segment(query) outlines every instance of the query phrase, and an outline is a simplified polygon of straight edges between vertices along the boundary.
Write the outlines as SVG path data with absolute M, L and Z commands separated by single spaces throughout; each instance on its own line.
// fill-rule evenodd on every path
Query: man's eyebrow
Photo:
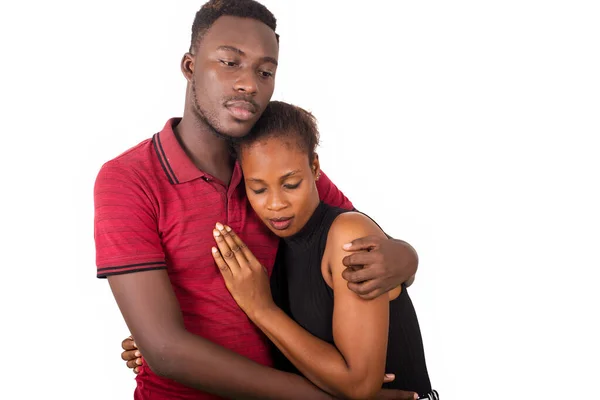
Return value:
M 218 47 L 217 50 L 221 50 L 232 51 L 237 53 L 240 55 L 245 55 L 245 53 L 241 50 L 233 46 L 223 45 L 222 45 Z
M 217 48 L 217 50 L 231 51 L 236 53 L 240 55 L 245 57 L 246 53 L 240 49 L 233 46 L 226 45 L 222 45 Z M 269 56 L 265 56 L 260 59 L 264 62 L 268 62 L 273 64 L 278 67 L 278 61 L 274 58 Z
M 302 171 L 300 170 L 293 170 L 295 171 L 291 171 L 281 176 L 280 179 L 282 181 Z M 264 180 L 257 178 L 249 178 L 246 180 L 254 182 L 263 182 L 264 184 Z
M 275 65 L 276 66 L 278 66 L 278 62 L 275 58 L 267 56 L 261 58 L 265 62 L 269 62 Z

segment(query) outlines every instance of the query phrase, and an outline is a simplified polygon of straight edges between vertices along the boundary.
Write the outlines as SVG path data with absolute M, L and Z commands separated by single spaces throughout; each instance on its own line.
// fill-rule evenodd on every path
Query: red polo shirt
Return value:
M 271 273 L 279 239 L 269 231 L 252 210 L 245 194 L 241 170 L 237 162 L 229 186 L 197 168 L 184 152 L 172 129 L 180 119 L 170 119 L 162 131 L 103 165 L 97 177 L 94 193 L 95 207 L 95 232 L 97 276 L 103 278 L 112 275 L 160 269 L 166 269 L 183 313 L 186 329 L 264 365 L 271 365 L 267 338 L 251 322 L 229 294 L 211 255 L 211 248 L 214 244 L 212 230 L 217 220 L 230 225 Z M 217 397 L 188 388 L 174 381 L 158 377 L 144 365 L 136 378 L 137 384 L 135 399 L 216 399 Z M 351 209 L 353 204 L 322 173 L 317 185 L 321 199 L 331 205 Z

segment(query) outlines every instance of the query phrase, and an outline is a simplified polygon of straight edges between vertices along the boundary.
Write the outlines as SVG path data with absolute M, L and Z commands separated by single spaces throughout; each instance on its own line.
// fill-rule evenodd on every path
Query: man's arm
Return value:
M 122 314 L 147 364 L 157 375 L 171 379 L 199 390 L 234 399 L 328 399 L 332 398 L 300 376 L 286 373 L 261 365 L 207 340 L 186 331 L 180 309 L 165 269 L 109 276 L 109 283 Z
M 370 236 L 353 240 L 353 241 L 344 245 L 343 249 L 353 253 L 344 258 L 343 263 L 347 268 L 342 275 L 348 282 L 348 287 L 364 299 L 372 299 L 402 285 L 409 286 L 414 281 L 418 266 L 418 257 L 415 251 L 408 243 L 394 239 L 386 239 Z
M 102 168 L 97 177 L 94 192 L 95 214 L 94 234 L 96 244 L 98 276 L 107 278 L 121 312 L 148 365 L 155 373 L 200 390 L 235 399 L 329 399 L 330 397 L 302 377 L 275 370 L 258 364 L 216 344 L 186 331 L 180 308 L 166 271 L 167 267 L 158 231 L 157 212 L 153 200 L 153 190 L 146 181 L 140 180 L 130 166 L 111 162 Z
M 414 267 L 414 272 L 404 283 L 405 287 L 410 287 L 414 283 L 419 262 L 418 254 L 412 245 L 407 242 L 403 241 L 399 239 L 394 239 L 390 236 L 386 234 L 388 238 L 400 243 L 402 246 L 406 248 L 408 252 L 412 253 L 414 256 L 413 260 L 414 266 L 409 266 L 409 272 Z
M 372 236 L 357 238 L 342 249 L 355 253 L 345 257 L 343 263 L 347 268 L 342 275 L 348 282 L 348 287 L 364 299 L 372 299 L 401 285 L 410 286 L 414 281 L 419 262 L 417 253 L 411 245 L 404 241 L 392 238 L 386 234 L 388 239 Z M 332 206 L 352 210 L 356 210 L 352 204 L 322 171 L 317 186 L 321 200 Z

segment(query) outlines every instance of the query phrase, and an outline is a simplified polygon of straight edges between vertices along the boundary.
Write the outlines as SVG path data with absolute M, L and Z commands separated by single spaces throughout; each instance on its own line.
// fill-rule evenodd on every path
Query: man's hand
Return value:
M 348 281 L 348 287 L 364 299 L 372 299 L 395 288 L 408 281 L 414 279 L 418 264 L 418 257 L 415 251 L 408 243 L 394 239 L 384 239 L 374 236 L 369 236 L 357 239 L 343 246 L 344 250 L 354 252 L 343 259 L 343 264 L 348 267 L 341 276 Z
M 135 374 L 139 374 L 139 368 L 143 363 L 143 359 L 141 354 L 132 336 L 130 336 L 123 340 L 121 345 L 123 350 L 124 350 L 121 354 L 122 359 L 125 361 L 128 368 L 132 369 Z M 391 382 L 395 380 L 395 374 L 385 374 L 382 382 L 387 383 Z M 385 396 L 387 392 L 399 392 L 397 391 L 383 390 L 381 391 Z M 381 397 L 381 399 L 392 399 L 397 397 Z M 403 391 L 399 391 L 400 392 L 403 393 Z
M 123 340 L 121 346 L 124 351 L 121 354 L 122 359 L 125 361 L 128 368 L 132 369 L 135 374 L 140 373 L 139 368 L 143 363 L 143 358 L 132 336 L 130 336 Z M 383 389 L 380 393 L 377 398 L 382 400 L 389 399 L 398 399 L 402 400 L 407 399 L 413 400 L 413 397 L 405 397 L 411 394 L 408 392 L 393 390 L 387 390 Z M 386 384 L 395 380 L 395 374 L 385 374 L 383 381 Z M 399 396 L 406 396 L 404 397 L 397 397 Z
M 124 350 L 121 354 L 122 359 L 125 361 L 128 368 L 133 369 L 134 374 L 138 374 L 140 372 L 139 368 L 143 363 L 143 359 L 141 354 L 137 347 L 135 342 L 132 336 L 130 336 L 123 340 L 121 345 L 123 350 Z
M 418 400 L 418 394 L 414 392 L 405 391 L 401 390 L 387 389 L 382 389 L 379 393 L 376 398 L 378 400 Z

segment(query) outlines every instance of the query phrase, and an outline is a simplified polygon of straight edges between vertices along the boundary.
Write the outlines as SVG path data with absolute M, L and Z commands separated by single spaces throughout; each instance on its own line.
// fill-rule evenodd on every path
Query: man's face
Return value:
M 193 70 L 190 78 L 192 108 L 197 117 L 208 124 L 218 135 L 233 139 L 245 136 L 258 119 L 271 99 L 274 89 L 274 82 L 279 48 L 275 34 L 268 26 L 254 19 L 223 16 L 218 19 L 201 38 L 189 67 Z

